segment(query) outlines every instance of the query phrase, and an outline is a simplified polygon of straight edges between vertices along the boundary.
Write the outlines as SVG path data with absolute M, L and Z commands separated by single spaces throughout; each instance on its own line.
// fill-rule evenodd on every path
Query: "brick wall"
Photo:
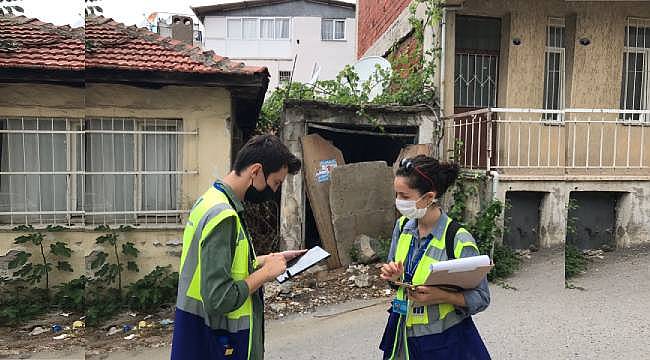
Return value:
M 381 36 L 397 18 L 408 5 L 410 4 L 411 0 L 357 0 L 357 6 L 359 11 L 357 20 L 358 26 L 358 52 L 357 57 L 361 57 Z

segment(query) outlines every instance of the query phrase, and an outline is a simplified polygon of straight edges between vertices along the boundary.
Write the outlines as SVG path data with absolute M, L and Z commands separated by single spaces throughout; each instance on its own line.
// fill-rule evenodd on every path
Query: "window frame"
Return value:
M 321 18 L 321 41 L 336 41 L 343 42 L 347 41 L 346 31 L 347 29 L 346 23 L 346 19 L 336 18 Z M 324 38 L 324 29 L 323 27 L 326 22 L 332 22 L 332 38 L 328 39 Z M 343 38 L 336 38 L 336 23 L 343 23 Z
M 545 58 L 543 100 L 542 108 L 546 110 L 564 110 L 566 105 L 566 30 L 564 18 L 549 18 L 546 28 L 546 41 L 544 54 Z M 557 98 L 558 109 L 551 109 L 549 105 L 554 99 L 551 98 L 555 93 L 555 83 L 552 88 L 548 86 L 550 84 L 551 74 L 550 62 L 551 54 L 558 54 L 559 62 L 559 69 L 557 94 Z M 560 113 L 543 113 L 541 120 L 550 123 L 564 123 L 564 115 Z M 554 28 L 559 29 L 563 29 L 562 47 L 550 45 L 551 33 Z
M 626 22 L 624 37 L 625 38 L 623 50 L 622 65 L 621 93 L 620 106 L 621 110 L 650 110 L 650 19 L 632 18 L 628 18 Z M 632 95 L 632 104 L 628 106 L 628 95 L 629 79 L 628 75 L 630 72 L 628 67 L 630 54 L 634 54 L 641 55 L 643 63 L 641 70 L 641 92 L 638 99 L 639 109 L 634 109 L 637 100 L 635 94 Z M 638 120 L 633 118 L 634 114 L 625 114 L 621 113 L 619 117 L 619 121 L 628 124 L 650 125 L 650 114 L 640 112 Z M 647 47 L 632 46 L 627 42 L 630 41 L 629 30 L 631 27 L 644 29 L 644 45 Z

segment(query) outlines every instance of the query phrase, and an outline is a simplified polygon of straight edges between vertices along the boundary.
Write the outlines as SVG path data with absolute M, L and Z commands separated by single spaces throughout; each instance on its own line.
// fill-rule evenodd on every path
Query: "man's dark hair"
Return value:
M 433 191 L 437 192 L 437 198 L 441 197 L 456 180 L 460 170 L 458 165 L 454 163 L 441 162 L 434 158 L 423 155 L 419 155 L 413 158 L 403 160 L 395 175 L 406 177 L 410 188 L 415 189 L 421 194 Z
M 237 175 L 250 166 L 256 163 L 260 163 L 265 176 L 269 176 L 270 174 L 278 171 L 284 167 L 288 167 L 288 172 L 293 175 L 297 174 L 301 168 L 301 160 L 294 156 L 285 145 L 281 142 L 279 138 L 273 135 L 259 135 L 250 139 L 238 152 L 233 167 L 233 169 Z

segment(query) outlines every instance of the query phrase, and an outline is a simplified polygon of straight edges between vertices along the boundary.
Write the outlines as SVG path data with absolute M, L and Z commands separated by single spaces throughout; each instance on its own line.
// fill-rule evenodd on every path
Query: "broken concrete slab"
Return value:
M 330 206 L 331 171 L 335 168 L 344 164 L 344 160 L 341 151 L 332 144 L 317 134 L 311 134 L 301 138 L 304 160 L 304 177 L 308 195 L 314 216 L 322 247 L 331 254 L 327 264 L 331 268 L 336 268 L 341 265 L 339 253 L 331 220 L 332 218 Z
M 379 243 L 376 239 L 372 238 L 368 235 L 362 234 L 356 238 L 353 246 L 356 251 L 358 255 L 358 261 L 364 264 L 368 264 L 378 260 L 377 247 Z
M 432 156 L 433 151 L 432 144 L 419 144 L 409 145 L 403 148 L 400 152 L 397 159 L 393 165 L 393 171 L 395 174 L 397 170 L 402 159 L 416 157 L 414 156 L 421 155 Z
M 393 177 L 392 169 L 383 161 L 358 163 L 337 167 L 331 171 L 330 203 L 332 215 L 332 221 L 340 260 L 342 265 L 348 265 L 352 263 L 350 253 L 356 238 L 363 234 L 376 238 L 386 238 L 391 236 L 395 220 Z

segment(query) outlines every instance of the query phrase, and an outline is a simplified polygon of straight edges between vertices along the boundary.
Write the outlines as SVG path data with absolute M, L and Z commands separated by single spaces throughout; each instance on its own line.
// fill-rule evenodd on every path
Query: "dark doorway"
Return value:
M 385 127 L 380 131 L 370 126 L 365 126 L 342 124 L 308 124 L 308 134 L 317 134 L 329 141 L 341 151 L 346 164 L 374 161 L 385 161 L 389 167 L 396 161 L 402 148 L 408 145 L 417 143 L 418 127 Z M 321 244 L 320 239 L 309 198 L 305 196 L 305 245 L 309 248 Z
M 539 247 L 539 238 L 540 216 L 541 203 L 545 194 L 541 192 L 515 191 L 511 191 L 506 193 L 506 202 L 508 205 L 505 210 L 505 225 L 504 244 L 514 249 L 528 249 L 534 246 Z
M 613 247 L 615 243 L 614 232 L 616 224 L 616 207 L 622 193 L 610 192 L 571 192 L 570 196 L 567 223 L 567 244 L 575 246 L 579 249 L 596 249 L 606 245 Z

